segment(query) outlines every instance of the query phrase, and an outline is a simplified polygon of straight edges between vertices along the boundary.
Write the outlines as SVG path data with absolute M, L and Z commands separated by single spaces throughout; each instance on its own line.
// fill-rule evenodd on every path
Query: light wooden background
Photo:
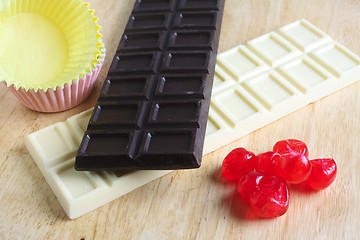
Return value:
M 85 103 L 70 111 L 54 114 L 42 114 L 26 109 L 4 86 L 0 86 L 0 239 L 160 239 L 360 239 L 360 83 L 354 84 L 232 143 L 221 149 L 204 157 L 202 166 L 199 170 L 176 171 L 73 221 L 69 220 L 53 193 L 26 149 L 24 142 L 26 135 L 94 106 L 101 86 L 135 0 L 90 0 L 91 4 L 100 20 L 108 55 L 94 91 Z M 311 158 L 324 157 L 333 157 L 338 163 L 338 176 L 333 186 L 321 192 L 305 193 L 298 189 L 292 189 L 289 210 L 283 217 L 271 220 L 262 220 L 254 219 L 237 196 L 234 185 L 227 185 L 222 182 L 219 173 L 223 157 L 235 147 L 243 146 L 257 153 L 269 150 L 276 141 L 288 138 L 300 138 L 308 144 Z M 219 52 L 224 51 L 301 18 L 306 19 L 360 56 L 360 0 L 226 0 Z

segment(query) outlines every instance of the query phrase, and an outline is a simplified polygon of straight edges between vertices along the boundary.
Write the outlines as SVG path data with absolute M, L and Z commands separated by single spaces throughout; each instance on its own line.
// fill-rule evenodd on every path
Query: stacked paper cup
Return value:
M 89 9 L 89 4 L 79 0 L 0 0 L 0 81 L 4 83 L 27 108 L 42 112 L 55 112 L 67 110 L 78 105 L 88 97 L 93 87 L 105 57 L 105 49 L 101 39 L 103 35 L 99 34 L 100 26 L 96 24 L 98 20 L 94 15 L 94 11 Z

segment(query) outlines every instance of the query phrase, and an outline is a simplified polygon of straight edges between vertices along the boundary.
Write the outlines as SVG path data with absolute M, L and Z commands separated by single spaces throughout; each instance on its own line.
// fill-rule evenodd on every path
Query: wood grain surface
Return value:
M 135 0 L 89 0 L 100 21 L 107 50 L 107 57 L 94 91 L 86 102 L 69 111 L 53 114 L 38 113 L 25 108 L 4 86 L 0 86 L 0 239 L 161 239 L 360 239 L 360 83 L 354 84 L 271 124 L 216 151 L 203 157 L 203 166 L 197 170 L 175 171 L 75 220 L 69 220 L 38 168 L 25 147 L 25 136 L 44 127 L 66 119 L 95 105 L 102 84 L 132 8 Z M 310 158 L 333 157 L 338 163 L 338 175 L 334 185 L 323 191 L 309 193 L 295 187 L 291 188 L 290 207 L 285 216 L 271 220 L 260 220 L 253 217 L 237 196 L 234 185 L 225 184 L 220 178 L 220 169 L 223 157 L 235 147 L 242 146 L 257 153 L 268 151 L 276 141 L 288 138 L 297 138 L 307 142 L 310 152 Z M 303 17 L 360 56 L 360 2 L 356 0 L 226 0 L 219 51 L 222 52 Z

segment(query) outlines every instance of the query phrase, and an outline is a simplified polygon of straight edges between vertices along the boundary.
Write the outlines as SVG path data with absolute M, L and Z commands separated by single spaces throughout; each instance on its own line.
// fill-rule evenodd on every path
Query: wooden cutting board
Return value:
M 99 91 L 135 0 L 90 0 L 91 5 L 99 18 L 107 50 L 107 57 L 94 91 L 87 101 L 74 109 L 62 113 L 50 114 L 39 113 L 26 109 L 4 86 L 0 86 L 0 239 L 182 239 L 360 239 L 360 83 L 354 84 L 271 124 L 208 155 L 203 158 L 203 165 L 199 170 L 176 171 L 73 221 L 69 220 L 47 183 L 29 154 L 24 144 L 26 135 L 85 110 L 95 105 Z M 220 178 L 220 169 L 223 157 L 235 147 L 242 146 L 256 153 L 268 151 L 276 141 L 288 138 L 297 138 L 307 142 L 310 152 L 310 158 L 333 157 L 338 163 L 338 175 L 335 183 L 324 191 L 309 193 L 297 188 L 291 188 L 290 207 L 285 216 L 271 220 L 261 220 L 253 218 L 237 196 L 234 185 L 225 184 Z M 303 17 L 360 56 L 360 3 L 354 0 L 226 0 L 219 51 L 222 52 Z

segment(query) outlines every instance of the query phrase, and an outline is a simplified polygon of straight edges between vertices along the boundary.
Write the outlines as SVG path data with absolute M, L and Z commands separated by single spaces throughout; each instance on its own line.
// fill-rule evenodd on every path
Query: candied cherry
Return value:
M 291 153 L 298 154 L 302 154 L 306 156 L 308 159 L 309 155 L 308 149 L 305 143 L 299 140 L 295 139 L 288 139 L 286 140 L 279 141 L 274 145 L 273 150 L 273 151 L 278 153 L 280 154 Z
M 251 203 L 250 202 L 250 198 L 254 191 L 257 191 L 259 186 L 258 185 L 259 181 L 265 176 L 263 173 L 260 173 L 255 171 L 244 175 L 245 176 L 241 177 L 238 183 L 237 188 L 239 194 L 242 200 L 247 204 Z
M 306 182 L 308 186 L 315 190 L 321 190 L 326 188 L 331 184 L 333 183 L 336 177 L 337 171 L 337 166 L 333 158 L 327 158 L 325 159 L 315 159 L 310 161 L 312 168 L 309 176 Z
M 238 180 L 244 175 L 254 170 L 256 166 L 256 162 L 254 160 L 254 153 L 248 151 L 244 148 L 237 148 L 233 150 L 225 157 L 225 158 L 222 164 L 222 177 L 232 180 Z
M 255 215 L 265 218 L 270 218 L 277 217 L 283 215 L 287 211 L 289 203 L 289 190 L 286 181 L 278 177 L 274 176 L 267 176 L 266 174 L 257 172 L 252 172 L 243 176 L 240 180 L 238 184 L 238 190 L 239 194 L 243 201 L 249 205 Z
M 250 199 L 250 207 L 254 214 L 260 217 L 265 218 L 273 218 L 281 216 L 286 213 L 289 205 L 289 191 L 287 185 L 281 184 L 277 186 L 277 190 L 269 188 L 262 188 L 258 191 L 254 193 Z
M 278 169 L 277 171 L 280 177 L 293 184 L 298 184 L 305 181 L 309 176 L 311 170 L 311 166 L 310 162 L 305 155 L 301 154 L 296 154 L 292 153 L 288 153 L 282 154 L 279 161 L 278 162 Z
M 278 153 L 269 151 L 258 155 L 256 157 L 257 166 L 256 171 L 267 174 L 267 175 L 272 176 L 278 176 L 277 169 L 278 162 L 280 158 L 280 154 Z

